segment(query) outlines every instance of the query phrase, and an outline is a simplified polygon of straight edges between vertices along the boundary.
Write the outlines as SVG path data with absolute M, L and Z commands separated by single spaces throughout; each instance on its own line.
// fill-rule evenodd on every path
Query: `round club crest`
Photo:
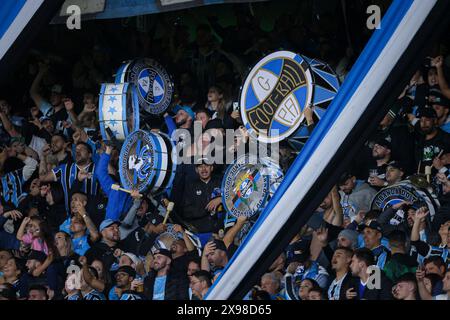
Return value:
M 224 206 L 226 210 L 236 217 L 243 215 L 250 217 L 258 213 L 261 208 L 265 206 L 270 190 L 270 177 L 264 174 L 264 166 L 256 157 L 247 154 L 237 159 L 233 164 L 229 166 L 225 174 L 222 184 Z
M 251 135 L 265 143 L 273 143 L 281 141 L 296 132 L 304 118 L 303 110 L 312 101 L 313 93 L 313 78 L 308 64 L 301 55 L 286 51 L 278 51 L 267 56 L 257 63 L 247 76 L 241 92 L 240 100 L 241 114 L 244 124 Z
M 141 192 L 145 191 L 151 184 L 155 175 L 155 170 L 159 165 L 158 157 L 155 156 L 155 145 L 154 140 L 151 135 L 146 132 L 141 130 L 137 130 L 127 137 L 122 147 L 119 159 L 119 170 L 122 186 L 126 189 L 137 189 Z
M 173 84 L 167 71 L 156 61 L 152 59 L 139 59 L 128 62 L 121 66 L 116 76 L 116 83 L 125 82 L 131 82 L 137 87 L 140 108 L 151 114 L 157 115 L 163 113 L 169 106 L 172 98 L 173 90 Z

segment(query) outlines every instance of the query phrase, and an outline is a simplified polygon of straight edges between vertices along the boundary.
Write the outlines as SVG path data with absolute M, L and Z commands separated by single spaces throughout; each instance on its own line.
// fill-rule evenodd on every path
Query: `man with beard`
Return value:
M 145 279 L 144 282 L 144 288 L 145 296 L 150 300 L 187 300 L 188 298 L 189 281 L 186 273 L 174 272 L 171 267 L 172 261 L 172 256 L 169 250 L 165 249 L 159 249 L 154 254 L 154 259 L 153 268 Z
M 425 166 L 431 166 L 434 159 L 442 153 L 444 154 L 450 152 L 450 135 L 438 127 L 436 111 L 432 108 L 422 108 L 419 113 L 420 119 L 419 127 L 420 135 L 416 137 L 416 145 L 415 154 L 417 167 L 420 163 L 420 172 L 425 172 Z
M 373 163 L 369 167 L 367 174 L 369 174 L 368 183 L 373 187 L 379 190 L 383 187 L 387 186 L 386 175 L 386 171 L 388 163 L 392 161 L 392 146 L 390 142 L 385 139 L 379 139 L 375 141 L 372 150 L 372 155 Z
M 357 284 L 346 291 L 346 299 L 369 300 L 392 300 L 392 285 L 390 281 L 379 268 L 378 273 L 380 276 L 379 283 L 379 287 L 373 286 L 373 282 L 369 287 L 369 280 L 370 272 L 368 272 L 368 268 L 372 266 L 372 268 L 375 261 L 372 251 L 366 248 L 360 248 L 354 252 L 350 266 L 352 275 L 358 278 Z
M 429 96 L 430 103 L 433 108 L 436 112 L 437 118 L 437 124 L 444 132 L 450 133 L 450 99 L 446 98 L 440 91 L 436 89 L 432 89 L 430 93 L 430 98 Z
M 356 176 L 350 173 L 344 173 L 340 178 L 338 184 L 341 198 L 340 202 L 344 212 L 344 217 L 347 217 L 353 220 L 358 212 L 361 210 L 366 211 L 370 210 L 370 206 L 373 199 L 377 192 L 366 183 L 357 181 Z
M 196 179 L 192 180 L 186 179 L 184 186 L 184 193 L 179 197 L 180 199 L 174 201 L 176 205 L 175 209 L 178 217 L 180 218 L 180 224 L 190 229 L 201 239 L 202 243 L 206 243 L 206 240 L 210 237 L 212 232 L 215 232 L 220 229 L 220 221 L 217 217 L 216 212 L 222 201 L 220 189 L 221 187 L 221 179 L 213 175 L 214 166 L 209 164 L 209 160 L 205 158 L 198 159 L 195 169 L 197 175 Z M 192 227 L 196 228 L 193 231 Z
M 95 165 L 92 159 L 93 152 L 91 146 L 84 142 L 77 142 L 75 150 L 75 162 L 63 164 L 55 168 L 46 174 L 40 176 L 41 182 L 59 181 L 63 187 L 65 199 L 66 210 L 69 211 L 69 195 L 71 191 L 81 191 L 90 196 L 94 196 L 98 193 L 99 185 L 97 182 L 97 177 L 94 175 Z
M 101 260 L 104 264 L 105 270 L 109 271 L 116 259 L 114 253 L 116 249 L 122 249 L 122 245 L 120 242 L 120 232 L 119 228 L 120 222 L 111 220 L 112 219 L 105 219 L 101 224 L 99 230 L 101 234 L 102 238 L 100 241 L 95 243 L 91 247 L 86 253 L 86 257 L 89 263 L 96 259 Z
M 59 165 L 63 164 L 68 163 L 70 159 L 70 155 L 66 152 L 66 149 L 68 145 L 67 137 L 65 135 L 56 133 L 52 136 L 50 148 L 51 153 L 57 160 Z

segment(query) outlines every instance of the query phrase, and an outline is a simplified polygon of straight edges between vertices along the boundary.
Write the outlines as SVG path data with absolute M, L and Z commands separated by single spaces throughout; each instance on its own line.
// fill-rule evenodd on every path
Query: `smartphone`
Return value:
M 233 111 L 239 111 L 239 103 L 237 102 L 233 102 Z

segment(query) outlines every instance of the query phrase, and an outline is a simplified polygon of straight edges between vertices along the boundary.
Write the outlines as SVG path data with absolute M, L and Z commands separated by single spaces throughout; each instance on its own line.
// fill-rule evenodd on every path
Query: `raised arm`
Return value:
M 39 88 L 43 77 L 48 70 L 48 66 L 47 64 L 39 63 L 39 70 L 32 84 L 29 92 L 32 99 L 35 103 L 38 108 L 41 109 L 41 106 L 44 101 L 44 100 L 39 91 Z M 47 110 L 41 110 L 43 113 Z
M 432 65 L 436 66 L 438 77 L 439 86 L 440 88 L 442 93 L 449 99 L 450 99 L 450 89 L 444 75 L 443 64 L 443 58 L 442 56 L 438 56 L 432 60 Z
M 101 154 L 98 164 L 95 169 L 95 174 L 102 188 L 106 195 L 109 195 L 111 191 L 111 187 L 114 183 L 114 180 L 109 176 L 108 171 L 108 164 L 110 160 L 110 156 L 112 151 L 112 147 L 108 146 L 107 145 L 106 150 L 103 154 Z
M 245 216 L 239 216 L 236 222 L 226 233 L 223 239 L 223 241 L 226 247 L 228 248 L 233 242 L 235 237 L 242 228 L 247 220 L 247 217 Z

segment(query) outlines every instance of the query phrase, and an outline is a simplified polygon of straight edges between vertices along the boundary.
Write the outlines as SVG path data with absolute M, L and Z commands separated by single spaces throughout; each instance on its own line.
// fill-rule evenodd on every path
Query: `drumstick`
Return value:
M 111 187 L 111 189 L 118 191 L 126 192 L 127 193 L 131 194 L 132 192 L 133 191 L 122 188 L 118 185 L 116 184 L 112 184 Z M 139 194 L 139 197 L 142 197 L 142 194 Z
M 433 168 L 430 166 L 426 166 L 425 168 L 425 172 L 428 184 L 429 182 L 430 184 L 431 169 Z
M 169 204 L 167 206 L 166 213 L 165 217 L 163 221 L 163 225 L 165 225 L 169 216 L 169 215 L 173 209 L 174 208 L 174 204 L 173 202 L 169 202 Z
M 421 161 L 420 159 L 417 172 L 418 175 L 420 173 Z

